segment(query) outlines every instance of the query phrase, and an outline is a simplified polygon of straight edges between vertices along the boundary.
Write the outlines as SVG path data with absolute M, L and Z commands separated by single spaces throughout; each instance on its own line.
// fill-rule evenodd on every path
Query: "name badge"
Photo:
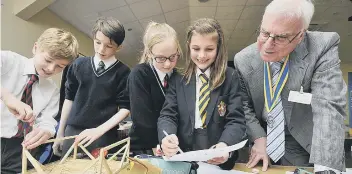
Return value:
M 299 92 L 297 91 L 290 91 L 288 99 L 288 101 L 298 103 L 310 105 L 311 103 L 312 98 L 312 94 L 310 93 L 305 93 L 303 92 L 303 88 L 301 85 L 301 88 Z

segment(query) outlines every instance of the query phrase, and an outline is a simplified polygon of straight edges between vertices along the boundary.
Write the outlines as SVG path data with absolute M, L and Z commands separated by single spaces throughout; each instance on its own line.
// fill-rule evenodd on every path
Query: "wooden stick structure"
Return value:
M 122 170 L 129 164 L 129 160 L 130 138 L 127 138 L 122 140 L 105 147 L 101 148 L 99 153 L 99 157 L 95 158 L 83 145 L 73 143 L 67 152 L 59 162 L 55 162 L 44 165 L 40 164 L 30 153 L 27 149 L 23 148 L 22 161 L 22 174 L 47 174 L 51 173 L 52 174 L 77 173 L 82 173 L 111 174 L 115 174 Z M 105 152 L 120 145 L 124 146 L 118 150 L 108 159 L 105 158 Z M 79 147 L 90 159 L 77 159 L 77 153 Z M 59 139 L 54 139 L 46 141 L 44 144 L 53 142 L 58 141 L 62 141 L 75 138 L 75 135 L 70 137 L 66 137 Z M 111 160 L 114 158 L 123 151 L 123 155 L 121 161 Z M 27 160 L 33 165 L 34 169 L 27 171 Z M 71 158 L 70 156 L 73 150 L 73 155 Z

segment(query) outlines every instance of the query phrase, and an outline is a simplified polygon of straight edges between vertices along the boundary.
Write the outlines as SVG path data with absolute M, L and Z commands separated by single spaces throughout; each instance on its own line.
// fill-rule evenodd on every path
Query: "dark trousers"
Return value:
M 86 147 L 89 152 L 91 152 L 93 149 L 100 148 L 107 146 L 116 142 L 119 141 L 117 130 L 115 132 L 113 131 L 109 131 L 96 140 L 91 144 L 87 147 Z M 79 135 L 82 131 L 86 130 L 84 128 L 80 128 L 68 125 L 67 125 L 65 129 L 65 138 L 66 136 L 70 136 Z M 74 139 L 68 139 L 70 140 L 65 140 L 63 143 L 62 151 L 63 155 L 66 154 L 66 153 L 72 145 L 74 141 Z M 116 152 L 116 149 L 123 146 L 118 146 L 120 147 L 114 148 L 110 151 L 112 152 Z M 84 152 L 79 148 L 78 148 L 78 152 Z M 71 153 L 73 154 L 73 150 Z
M 21 173 L 22 165 L 22 147 L 21 143 L 23 142 L 23 138 L 1 138 L 1 174 L 8 174 Z
M 276 163 L 271 163 L 273 164 L 289 166 L 294 166 L 311 167 L 314 165 L 310 163 L 309 162 L 310 154 L 299 144 L 289 132 L 286 127 L 285 130 L 285 153 L 283 157 Z

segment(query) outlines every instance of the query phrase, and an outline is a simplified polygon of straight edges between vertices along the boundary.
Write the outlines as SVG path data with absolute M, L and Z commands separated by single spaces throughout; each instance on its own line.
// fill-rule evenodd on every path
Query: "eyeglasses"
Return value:
M 180 55 L 178 52 L 168 57 L 162 56 L 155 56 L 153 55 L 155 54 L 151 53 L 154 57 L 154 60 L 158 63 L 163 63 L 167 61 L 165 60 L 170 60 L 168 61 L 173 62 L 177 60 L 180 56 Z
M 290 36 L 280 35 L 276 35 L 272 34 L 269 32 L 262 30 L 258 30 L 258 37 L 260 41 L 265 42 L 271 37 L 272 38 L 274 43 L 277 45 L 281 46 L 285 46 L 291 43 L 292 43 L 292 41 L 296 39 L 296 37 L 303 31 L 298 32 L 292 39 L 289 39 Z

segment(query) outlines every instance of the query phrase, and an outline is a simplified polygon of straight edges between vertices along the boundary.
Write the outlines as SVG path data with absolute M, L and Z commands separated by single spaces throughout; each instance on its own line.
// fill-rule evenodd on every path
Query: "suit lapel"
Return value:
M 303 39 L 301 43 L 297 45 L 297 46 L 293 52 L 291 52 L 289 60 L 289 75 L 288 80 L 285 85 L 282 92 L 281 96 L 282 98 L 282 102 L 284 109 L 285 118 L 287 123 L 290 123 L 291 114 L 292 112 L 293 102 L 289 102 L 288 99 L 289 93 L 291 90 L 295 91 L 299 91 L 303 81 L 304 76 L 308 66 L 308 64 L 304 59 L 308 54 L 308 52 L 306 46 L 306 39 Z M 305 38 L 307 37 L 306 35 Z
M 195 75 L 193 75 L 190 80 L 189 84 L 186 84 L 186 79 L 183 80 L 184 92 L 185 98 L 186 104 L 187 102 L 188 111 L 193 128 L 195 124 L 195 114 L 196 96 L 196 82 Z
M 220 90 L 224 84 L 223 85 L 211 91 L 210 96 L 210 101 L 207 107 L 207 114 L 206 121 L 206 125 L 208 125 L 209 121 L 210 121 L 213 114 L 215 108 L 217 108 L 217 106 L 216 106 L 219 95 L 221 90 Z
M 256 57 L 255 55 L 255 60 L 250 62 L 253 69 L 248 75 L 248 78 L 250 82 L 248 85 L 249 85 L 249 87 L 252 97 L 256 96 L 256 98 L 252 98 L 254 105 L 256 111 L 262 112 L 264 108 L 264 63 L 262 59 L 260 58 L 259 51 Z

